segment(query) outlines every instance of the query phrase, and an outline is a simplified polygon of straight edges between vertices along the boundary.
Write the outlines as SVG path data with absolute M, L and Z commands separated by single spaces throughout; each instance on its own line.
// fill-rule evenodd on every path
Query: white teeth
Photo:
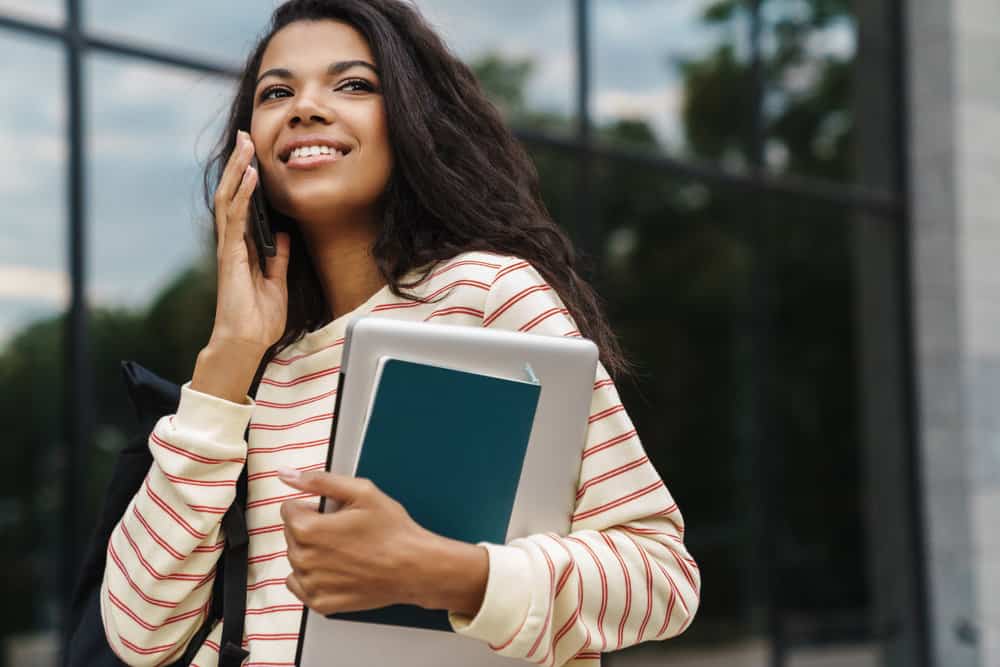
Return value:
M 289 159 L 314 156 L 324 154 L 334 155 L 336 158 L 343 157 L 342 153 L 336 149 L 325 145 L 315 145 L 311 146 L 298 147 L 291 152 Z

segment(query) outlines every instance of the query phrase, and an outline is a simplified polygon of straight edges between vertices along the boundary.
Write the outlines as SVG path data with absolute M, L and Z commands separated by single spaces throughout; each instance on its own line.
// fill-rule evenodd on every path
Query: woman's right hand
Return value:
M 217 301 L 214 326 L 209 345 L 216 348 L 236 348 L 246 350 L 259 350 L 260 356 L 284 334 L 287 315 L 287 271 L 291 240 L 286 232 L 275 233 L 276 256 L 266 258 L 266 275 L 262 273 L 248 224 L 249 201 L 259 176 L 250 164 L 254 152 L 252 141 L 246 132 L 239 131 L 235 148 L 227 163 L 214 196 L 218 270 Z

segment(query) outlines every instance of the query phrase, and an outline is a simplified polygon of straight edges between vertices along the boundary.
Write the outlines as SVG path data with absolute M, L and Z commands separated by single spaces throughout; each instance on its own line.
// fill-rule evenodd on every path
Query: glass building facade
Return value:
M 699 617 L 683 636 L 606 655 L 606 665 L 869 666 L 930 665 L 909 336 L 904 80 L 903 0 L 507 0 L 416 0 L 416 4 L 475 73 L 536 161 L 547 207 L 576 243 L 638 377 L 618 387 L 646 449 L 685 514 L 687 541 L 704 581 Z M 136 3 L 123 0 L 0 0 L 0 76 L 7 94 L 0 110 L 0 142 L 6 156 L 0 177 L 0 405 L 7 430 L 0 488 L 0 553 L 4 599 L 0 666 L 56 665 L 66 604 L 118 450 L 136 428 L 120 377 L 119 360 L 133 359 L 177 383 L 189 379 L 198 350 L 208 341 L 214 310 L 212 224 L 201 193 L 201 169 L 221 124 L 238 68 L 276 3 L 272 0 Z

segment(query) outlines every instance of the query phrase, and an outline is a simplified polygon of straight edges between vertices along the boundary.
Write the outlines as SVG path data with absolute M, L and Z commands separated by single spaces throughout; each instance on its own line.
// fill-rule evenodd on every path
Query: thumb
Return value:
M 366 491 L 366 482 L 356 478 L 323 471 L 299 471 L 291 468 L 279 467 L 277 471 L 280 479 L 288 485 L 301 490 L 330 498 L 344 505 L 355 504 Z

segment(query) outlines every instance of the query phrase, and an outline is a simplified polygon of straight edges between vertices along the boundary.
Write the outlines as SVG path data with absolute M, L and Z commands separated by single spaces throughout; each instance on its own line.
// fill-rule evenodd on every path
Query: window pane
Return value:
M 91 309 L 91 339 L 96 395 L 95 445 L 87 482 L 91 496 L 89 511 L 96 512 L 115 456 L 126 438 L 135 434 L 135 423 L 119 370 L 120 360 L 132 359 L 179 384 L 190 379 L 196 353 L 208 342 L 214 311 L 214 280 L 203 269 L 205 255 L 215 258 L 211 244 L 213 223 L 202 203 L 200 169 L 222 126 L 231 82 L 117 57 L 95 56 L 86 61 L 88 201 L 90 225 L 88 299 Z
M 767 132 L 766 164 L 774 171 L 831 180 L 861 183 L 869 187 L 892 189 L 895 157 L 893 142 L 894 112 L 899 102 L 892 79 L 892 30 L 889 15 L 891 3 L 880 1 L 861 3 L 835 3 L 800 0 L 796 2 L 768 0 L 762 3 L 763 48 L 767 71 L 765 117 Z
M 5 435 L 0 454 L 0 564 L 3 573 L 0 596 L 15 603 L 3 606 L 0 662 L 11 665 L 56 663 L 57 635 L 62 596 L 60 562 L 64 445 L 61 397 L 65 380 L 62 315 L 68 308 L 69 282 L 66 266 L 66 165 L 63 52 L 50 43 L 4 32 L 0 34 L 0 50 L 7 55 L 0 63 L 0 81 L 9 93 L 0 109 L 0 149 L 5 157 L 0 166 L 0 282 L 0 383 L 4 388 L 0 402 Z
M 738 6 L 711 0 L 591 0 L 592 82 L 591 109 L 598 127 L 603 128 L 606 141 L 642 149 L 657 149 L 675 156 L 717 162 L 736 171 L 746 166 L 746 145 L 751 117 L 746 82 L 749 69 L 746 14 Z
M 0 0 L 0 14 L 8 14 L 18 18 L 23 18 L 35 20 L 39 19 L 53 23 L 63 20 L 64 14 L 65 0 Z
M 497 3 L 460 0 L 419 0 L 416 4 L 453 51 L 475 70 L 488 93 L 514 125 L 565 133 L 573 131 L 576 68 L 571 0 L 550 0 L 540 4 L 537 0 L 511 0 L 504 3 L 501 12 Z
M 884 351 L 896 344 L 892 304 L 877 303 L 895 290 L 893 220 L 861 217 L 845 207 L 804 198 L 729 190 L 618 161 L 599 161 L 595 169 L 596 205 L 603 229 L 603 272 L 597 285 L 626 352 L 639 367 L 638 383 L 619 382 L 620 393 L 647 451 L 680 506 L 687 524 L 686 540 L 706 582 L 697 620 L 682 637 L 666 642 L 646 644 L 606 656 L 609 665 L 690 664 L 768 665 L 776 641 L 790 654 L 846 665 L 853 656 L 877 666 L 885 645 L 872 619 L 893 615 L 905 634 L 913 630 L 898 609 L 879 608 L 884 591 L 912 589 L 914 573 L 903 558 L 887 570 L 884 556 L 907 543 L 874 528 L 887 520 L 881 506 L 897 508 L 908 492 L 904 472 L 893 478 L 891 466 L 905 470 L 905 454 L 887 454 L 903 428 L 902 415 L 890 408 L 899 402 L 902 384 L 891 373 Z M 892 520 L 905 526 L 906 516 L 896 513 Z
M 274 7 L 279 4 L 279 0 L 242 0 L 238 2 L 201 2 L 194 0 L 150 3 L 125 0 L 87 0 L 84 4 L 84 23 L 87 30 L 106 37 L 118 38 L 205 57 L 221 59 L 228 63 L 241 63 L 256 36 L 264 29 Z

